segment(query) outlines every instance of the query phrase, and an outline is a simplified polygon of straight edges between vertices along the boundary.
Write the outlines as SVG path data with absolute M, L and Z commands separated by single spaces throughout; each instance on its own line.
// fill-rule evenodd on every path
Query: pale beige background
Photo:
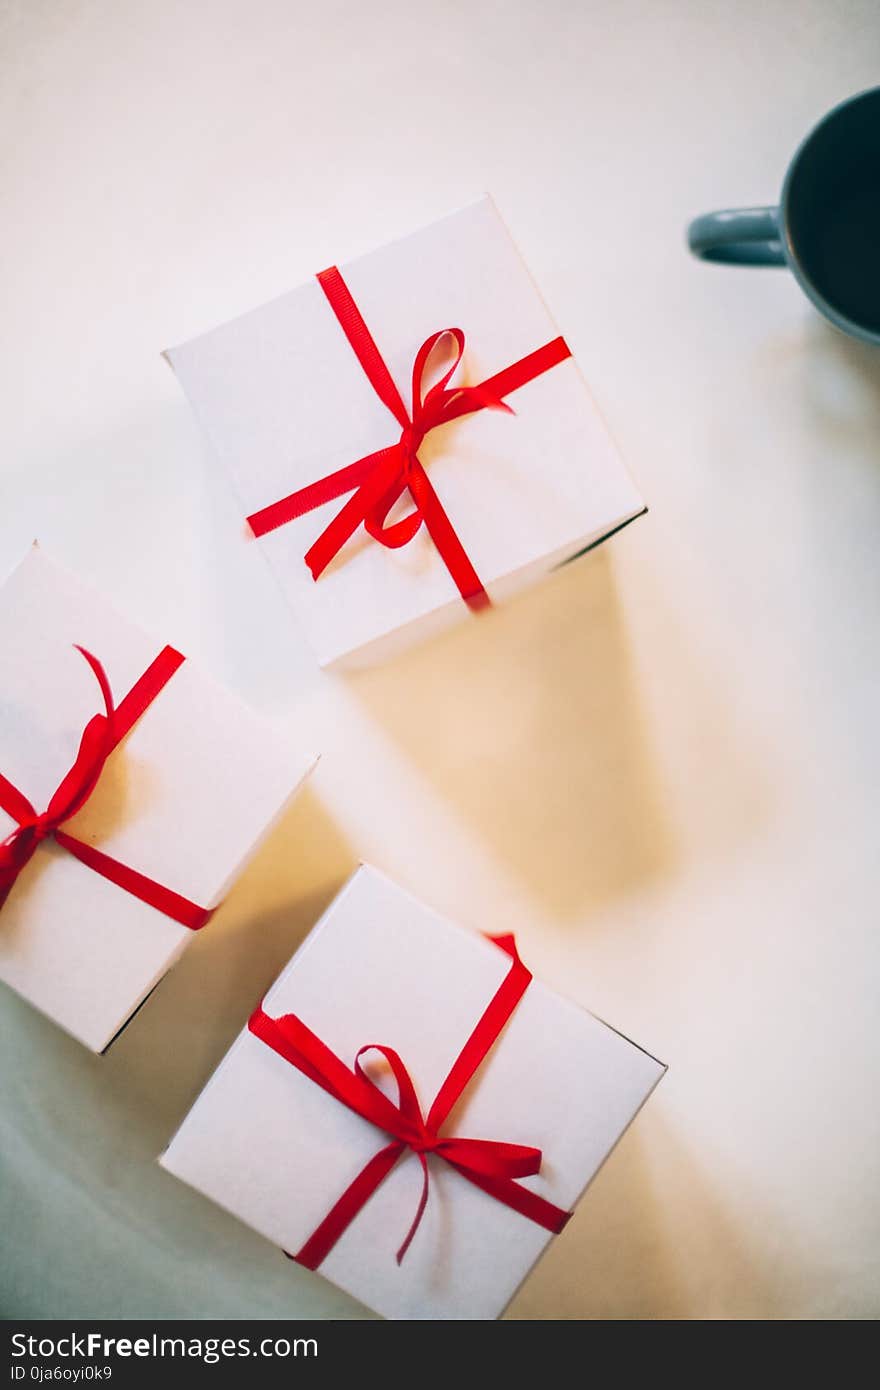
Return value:
M 880 1313 L 877 1190 L 878 537 L 880 533 L 880 356 L 846 342 L 817 319 L 786 274 L 698 266 L 682 250 L 685 219 L 706 207 L 772 200 L 799 134 L 834 101 L 879 79 L 880 25 L 874 0 L 677 0 L 358 3 L 0 0 L 1 566 L 8 569 L 33 537 L 118 595 L 119 604 L 326 750 L 315 781 L 216 919 L 106 1060 L 94 1059 L 4 991 L 0 1019 L 2 1158 L 0 1306 L 7 1316 L 362 1316 L 362 1310 L 161 1173 L 152 1161 L 264 987 L 361 855 L 471 927 L 515 929 L 533 969 L 668 1060 L 671 1072 L 511 1311 L 516 1318 L 870 1316 Z M 283 290 L 309 273 L 465 202 L 487 187 L 496 195 L 653 509 L 649 517 L 521 602 L 387 667 L 344 683 L 317 673 L 227 495 L 210 479 L 186 405 L 158 350 Z

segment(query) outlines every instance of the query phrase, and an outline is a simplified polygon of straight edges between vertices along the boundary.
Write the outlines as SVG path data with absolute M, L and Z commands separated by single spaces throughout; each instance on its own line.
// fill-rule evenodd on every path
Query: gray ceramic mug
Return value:
M 687 232 L 691 252 L 705 260 L 749 266 L 788 266 L 819 311 L 840 329 L 864 341 L 880 345 L 880 87 L 850 97 L 831 111 L 811 132 L 796 151 L 786 174 L 779 206 L 712 212 L 694 219 Z

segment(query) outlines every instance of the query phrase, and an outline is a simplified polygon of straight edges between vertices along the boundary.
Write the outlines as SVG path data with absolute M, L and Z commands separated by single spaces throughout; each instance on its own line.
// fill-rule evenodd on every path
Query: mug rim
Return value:
M 788 166 L 780 200 L 780 230 L 789 266 L 804 292 L 822 314 L 839 329 L 866 342 L 880 345 L 880 329 L 871 329 L 842 313 L 821 294 L 807 274 L 791 235 L 789 219 L 789 204 L 794 176 L 815 137 L 846 109 L 870 97 L 880 99 L 880 86 L 874 86 L 856 93 L 840 101 L 817 122 L 800 142 Z

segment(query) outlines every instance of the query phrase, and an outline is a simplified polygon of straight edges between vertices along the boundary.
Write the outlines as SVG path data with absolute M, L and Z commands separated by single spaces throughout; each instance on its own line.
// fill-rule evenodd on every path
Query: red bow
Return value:
M 185 659 L 182 655 L 167 645 L 119 705 L 115 707 L 109 682 L 101 663 L 83 647 L 77 647 L 94 674 L 101 691 L 105 713 L 94 715 L 84 730 L 75 761 L 53 795 L 45 812 L 40 815 L 26 796 L 0 773 L 0 807 L 19 824 L 0 844 L 0 909 L 4 904 L 17 879 L 42 842 L 50 838 L 92 870 L 184 926 L 197 931 L 213 914 L 67 833 L 61 827 L 81 810 L 96 788 L 107 760 Z
M 560 336 L 478 386 L 449 388 L 449 382 L 464 356 L 465 336 L 457 327 L 433 333 L 417 352 L 412 375 L 412 412 L 410 416 L 385 363 L 337 267 L 332 267 L 316 277 L 372 386 L 401 429 L 399 440 L 247 517 L 253 533 L 259 537 L 350 491 L 353 495 L 306 554 L 305 560 L 316 580 L 362 522 L 369 534 L 387 548 L 398 548 L 412 540 L 424 522 L 463 599 L 475 608 L 489 603 L 486 593 L 417 455 L 425 435 L 438 426 L 485 408 L 514 413 L 502 398 L 571 355 Z M 424 380 L 429 359 L 443 338 L 452 336 L 458 352 L 451 367 L 423 398 Z M 415 510 L 395 523 L 387 523 L 388 513 L 408 488 Z
M 351 1070 L 293 1013 L 274 1020 L 258 1006 L 249 1021 L 249 1030 L 334 1098 L 390 1136 L 392 1140 L 372 1158 L 293 1258 L 310 1269 L 317 1268 L 407 1148 L 417 1154 L 423 1170 L 423 1187 L 416 1214 L 396 1257 L 400 1264 L 424 1215 L 429 1189 L 428 1154 L 435 1153 L 483 1191 L 555 1234 L 561 1231 L 571 1215 L 514 1180 L 539 1173 L 543 1156 L 540 1149 L 522 1145 L 439 1134 L 448 1116 L 502 1030 L 533 977 L 518 957 L 512 934 L 489 938 L 512 958 L 510 969 L 453 1065 L 424 1119 L 408 1072 L 396 1050 L 372 1043 L 359 1049 Z M 361 1067 L 360 1058 L 370 1050 L 380 1051 L 389 1064 L 398 1087 L 398 1104 L 391 1101 Z

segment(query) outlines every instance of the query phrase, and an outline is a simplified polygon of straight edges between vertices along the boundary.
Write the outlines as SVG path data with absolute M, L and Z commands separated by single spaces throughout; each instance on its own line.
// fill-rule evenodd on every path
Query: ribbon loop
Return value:
M 439 1135 L 442 1125 L 482 1061 L 487 1056 L 532 978 L 519 958 L 512 936 L 489 938 L 512 958 L 507 974 L 476 1025 L 442 1085 L 425 1120 L 412 1080 L 399 1054 L 387 1045 L 367 1044 L 358 1050 L 351 1070 L 293 1013 L 273 1020 L 259 1005 L 248 1022 L 249 1031 L 337 1100 L 388 1135 L 391 1140 L 365 1166 L 293 1258 L 310 1269 L 316 1269 L 407 1149 L 416 1154 L 423 1171 L 422 1190 L 415 1215 L 396 1257 L 401 1264 L 422 1220 L 429 1196 L 429 1155 L 443 1159 L 475 1186 L 555 1234 L 562 1229 L 571 1215 L 515 1181 L 541 1172 L 541 1149 L 498 1141 Z M 398 1097 L 396 1105 L 361 1064 L 361 1058 L 369 1051 L 378 1051 L 388 1064 L 397 1086 Z
M 414 361 L 412 376 L 412 408 L 413 420 L 429 417 L 431 410 L 443 401 L 448 384 L 464 357 L 465 335 L 460 328 L 448 328 L 430 335 L 420 347 Z M 446 338 L 452 338 L 455 345 L 454 360 L 437 382 L 423 395 L 426 377 L 430 360 Z
M 411 1146 L 423 1135 L 424 1123 L 413 1083 L 401 1058 L 394 1049 L 378 1044 L 369 1044 L 359 1049 L 355 1059 L 355 1071 L 385 1099 L 385 1094 L 372 1076 L 363 1069 L 360 1059 L 367 1052 L 378 1051 L 390 1066 L 398 1088 L 397 1112 L 401 1122 L 392 1132 Z

